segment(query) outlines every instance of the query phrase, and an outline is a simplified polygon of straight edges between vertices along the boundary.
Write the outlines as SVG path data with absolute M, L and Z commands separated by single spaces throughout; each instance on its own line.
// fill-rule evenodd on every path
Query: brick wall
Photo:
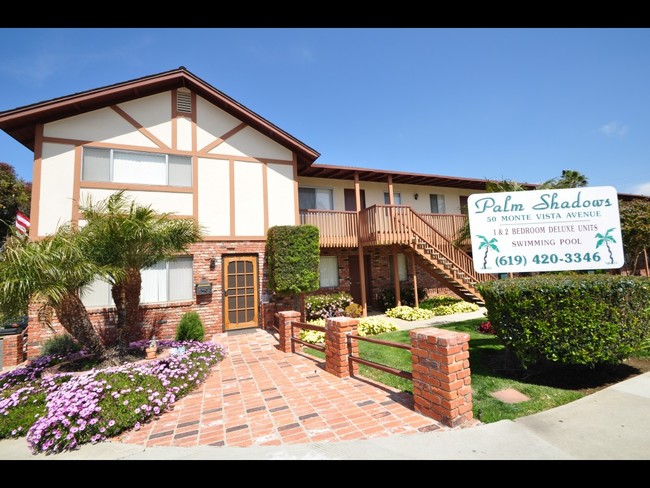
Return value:
M 7 335 L 0 337 L 0 347 L 2 347 L 2 364 L 0 364 L 0 369 L 2 368 L 16 366 L 24 362 L 26 358 L 24 352 L 24 343 L 26 336 L 26 332 L 24 329 L 21 333 L 12 335 Z
M 147 304 L 142 306 L 142 337 L 146 337 L 154 331 L 158 339 L 170 339 L 174 337 L 177 324 L 184 313 L 191 311 L 198 312 L 205 327 L 207 338 L 213 334 L 223 332 L 223 258 L 228 255 L 254 254 L 258 256 L 258 277 L 260 302 L 268 281 L 265 257 L 265 241 L 245 241 L 211 242 L 205 241 L 191 246 L 189 252 L 193 257 L 193 279 L 195 284 L 205 278 L 212 284 L 213 295 L 196 296 L 193 288 L 193 299 L 189 301 L 160 304 Z M 32 303 L 29 309 L 29 336 L 26 355 L 30 358 L 38 356 L 45 341 L 57 333 L 62 333 L 63 329 L 55 316 L 52 320 L 52 328 L 48 327 L 43 319 L 39 317 L 40 304 Z M 91 320 L 99 332 L 106 337 L 114 336 L 115 332 L 114 326 L 115 316 L 113 309 L 93 309 L 89 311 Z M 210 258 L 215 258 L 215 269 L 210 271 Z M 260 313 L 260 324 L 262 321 L 262 313 Z

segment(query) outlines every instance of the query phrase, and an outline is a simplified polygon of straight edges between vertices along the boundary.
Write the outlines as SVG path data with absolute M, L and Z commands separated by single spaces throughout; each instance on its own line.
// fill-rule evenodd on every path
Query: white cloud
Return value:
M 647 182 L 634 186 L 631 193 L 635 194 L 644 195 L 650 196 L 650 182 Z
M 607 136 L 617 136 L 622 137 L 628 132 L 629 128 L 626 126 L 619 123 L 615 121 L 612 121 L 602 126 L 599 130 Z

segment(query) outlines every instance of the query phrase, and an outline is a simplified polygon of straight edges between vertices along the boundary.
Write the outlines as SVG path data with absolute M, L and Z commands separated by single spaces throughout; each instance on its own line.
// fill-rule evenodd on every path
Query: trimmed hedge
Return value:
M 481 284 L 478 288 L 486 303 L 488 319 L 494 328 L 496 334 L 518 357 L 524 366 L 530 365 L 542 360 L 558 363 L 593 366 L 600 363 L 617 363 L 641 348 L 644 340 L 650 337 L 650 279 L 646 277 L 602 275 L 542 275 L 533 277 L 506 279 Z
M 269 288 L 278 293 L 285 294 L 295 294 L 309 292 L 317 290 L 320 284 L 320 254 L 319 231 L 317 227 L 310 225 L 300 225 L 298 226 L 274 226 L 269 228 L 267 237 L 266 250 L 269 278 Z

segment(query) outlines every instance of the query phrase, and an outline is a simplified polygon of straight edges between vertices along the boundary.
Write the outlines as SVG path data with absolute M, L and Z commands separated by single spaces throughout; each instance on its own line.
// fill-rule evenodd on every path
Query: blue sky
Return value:
M 193 73 L 320 152 L 318 163 L 479 178 L 506 179 L 535 183 L 560 175 L 563 169 L 578 170 L 588 177 L 590 186 L 612 185 L 620 192 L 650 195 L 650 28 L 506 28 L 401 28 L 344 28 L 84 29 L 2 28 L 0 32 L 0 111 L 185 66 Z M 0 136 L 0 160 L 12 164 L 23 179 L 31 180 L 33 153 L 2 132 Z

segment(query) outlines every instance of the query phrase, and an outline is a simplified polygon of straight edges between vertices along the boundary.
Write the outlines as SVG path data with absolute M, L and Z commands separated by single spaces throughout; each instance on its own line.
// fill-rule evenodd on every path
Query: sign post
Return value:
M 617 191 L 611 186 L 597 187 L 473 194 L 468 197 L 468 213 L 475 270 L 480 273 L 506 273 L 572 270 L 614 269 L 623 267 L 624 261 Z

